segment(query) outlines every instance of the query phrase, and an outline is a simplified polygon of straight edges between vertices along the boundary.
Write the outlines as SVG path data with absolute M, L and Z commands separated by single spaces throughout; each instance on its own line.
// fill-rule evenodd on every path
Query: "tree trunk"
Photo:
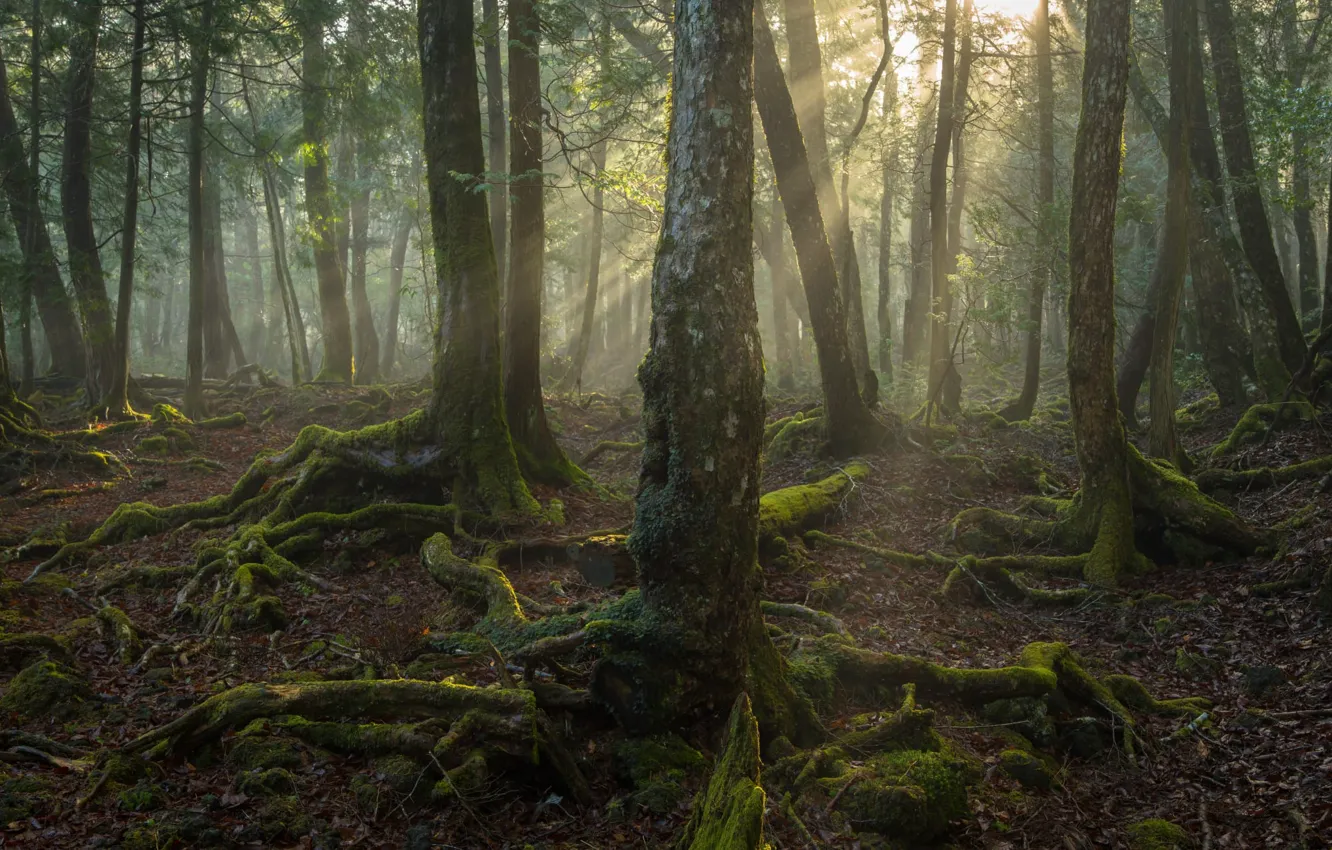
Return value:
M 1298 131 L 1293 136 L 1294 153 L 1293 184 L 1295 207 L 1293 213 L 1294 228 L 1298 246 L 1299 308 L 1303 327 L 1312 328 L 1318 324 L 1319 301 L 1320 291 L 1318 247 L 1313 219 L 1314 205 L 1312 190 L 1311 165 L 1309 161 L 1311 146 L 1306 132 Z
M 951 288 L 949 279 L 947 166 L 952 140 L 956 105 L 954 101 L 957 0 L 946 0 L 945 7 L 937 119 L 929 179 L 931 260 L 931 295 L 929 334 L 929 402 L 935 402 L 949 364 L 951 300 Z
M 898 165 L 898 148 L 894 144 L 889 155 L 885 158 L 881 174 L 882 190 L 880 209 L 877 304 L 876 317 L 879 336 L 878 365 L 884 383 L 891 384 L 893 379 L 892 355 L 893 337 L 891 302 L 891 280 L 895 193 L 895 175 Z M 886 126 L 891 127 L 897 113 L 897 73 L 891 66 L 885 82 L 885 95 L 883 101 L 883 117 Z M 879 14 L 885 50 L 891 50 L 890 25 L 885 1 L 880 0 Z
M 715 716 L 746 688 L 755 697 L 756 712 L 771 731 L 791 733 L 788 705 L 796 701 L 783 676 L 783 661 L 768 637 L 759 609 L 760 573 L 757 566 L 759 471 L 764 409 L 762 356 L 753 291 L 752 216 L 753 124 L 751 120 L 752 15 L 746 4 L 677 0 L 671 127 L 668 140 L 668 180 L 661 240 L 653 270 L 651 348 L 638 373 L 643 388 L 645 445 L 630 549 L 638 565 L 639 586 L 654 638 L 631 653 L 606 654 L 595 667 L 592 687 L 632 733 L 704 715 Z
M 1032 274 L 1027 310 L 1023 385 L 1018 399 L 1000 413 L 1004 418 L 1013 421 L 1030 419 L 1039 391 L 1042 348 L 1042 323 L 1046 294 L 1055 257 L 1051 248 L 1054 230 L 1052 218 L 1055 200 L 1054 123 L 1054 94 L 1049 9 L 1049 0 L 1038 0 L 1035 25 L 1037 62 L 1038 116 L 1038 159 L 1037 234 L 1039 257 Z
M 1162 266 L 1162 282 L 1154 308 L 1156 318 L 1151 361 L 1149 453 L 1187 471 L 1187 457 L 1178 446 L 1175 422 L 1176 396 L 1174 380 L 1174 349 L 1188 263 L 1188 223 L 1190 200 L 1189 138 L 1193 80 L 1192 52 L 1194 48 L 1187 16 L 1197 14 L 1193 0 L 1164 0 L 1165 27 L 1169 44 L 1170 123 L 1167 157 L 1169 166 L 1162 250 L 1157 262 Z
M 424 142 L 440 314 L 436 339 L 432 398 L 426 413 L 436 442 L 456 458 L 456 475 L 466 491 L 451 494 L 456 503 L 471 498 L 499 516 L 534 512 L 536 507 L 519 470 L 506 422 L 502 386 L 498 280 L 485 195 L 455 175 L 479 175 L 485 170 L 471 0 L 422 0 L 417 9 L 423 95 Z
M 792 333 L 787 300 L 787 290 L 790 286 L 789 271 L 784 243 L 785 216 L 779 192 L 774 188 L 771 209 L 770 227 L 767 239 L 770 243 L 768 256 L 772 289 L 775 358 L 776 362 L 777 388 L 789 392 L 794 390 L 795 384 L 792 355 Z
M 128 396 L 130 365 L 130 325 L 134 286 L 134 274 L 139 192 L 139 162 L 141 142 L 142 115 L 143 56 L 145 49 L 145 0 L 135 0 L 133 9 L 134 25 L 131 60 L 131 76 L 129 97 L 130 121 L 127 149 L 127 168 L 117 306 L 117 321 L 115 333 L 116 357 L 113 377 L 104 405 L 107 416 L 124 416 L 131 413 Z
M 351 207 L 351 281 L 352 297 L 355 310 L 356 358 L 355 363 L 356 383 L 368 385 L 376 383 L 380 378 L 380 343 L 375 329 L 373 312 L 367 291 L 367 256 L 369 245 L 369 218 L 371 169 L 365 161 L 366 153 L 363 145 L 357 155 L 359 185 L 353 197 Z
M 205 169 L 205 259 L 208 265 L 208 290 L 204 303 L 206 307 L 205 345 L 206 373 L 208 377 L 225 378 L 229 373 L 232 360 L 238 368 L 247 362 L 233 319 L 230 302 L 222 223 L 221 184 L 213 169 Z
M 351 323 L 343 271 L 338 262 L 334 208 L 329 181 L 329 156 L 327 144 L 327 74 L 324 41 L 324 21 L 317 10 L 309 6 L 300 27 L 303 41 L 302 90 L 303 134 L 305 145 L 304 164 L 306 210 L 310 227 L 322 321 L 324 359 L 316 381 L 351 383 L 353 378 L 353 352 Z
M 928 99 L 917 126 L 909 240 L 911 271 L 903 318 L 902 339 L 902 364 L 917 367 L 928 358 L 928 317 L 931 302 L 930 237 L 929 215 L 930 205 L 928 170 L 924 164 L 930 160 L 933 141 L 932 127 L 936 124 L 938 97 L 933 85 L 933 77 L 938 59 L 938 44 L 932 41 L 922 46 L 918 62 L 917 95 L 922 102 Z
M 399 338 L 398 328 L 406 255 L 409 245 L 410 237 L 415 221 L 411 208 L 404 207 L 395 230 L 390 257 L 390 278 L 389 283 L 390 299 L 381 365 L 382 374 L 387 378 L 392 376 L 396 361 Z
M 81 317 L 88 364 L 85 375 L 89 404 L 95 404 L 107 395 L 112 382 L 115 365 L 115 333 L 101 265 L 92 213 L 91 161 L 92 153 L 92 111 L 102 11 L 99 3 L 75 4 L 71 11 L 74 30 L 70 46 L 70 68 L 68 74 L 64 147 L 62 161 L 61 199 L 70 275 Z
M 1117 412 L 1113 361 L 1115 340 L 1114 269 L 1114 232 L 1125 107 L 1131 6 L 1118 0 L 1088 0 L 1081 113 L 1074 156 L 1069 245 L 1070 276 L 1068 373 L 1071 409 L 1077 455 L 1081 473 L 1080 508 L 1098 531 L 1085 574 L 1090 581 L 1111 584 L 1134 556 L 1133 517 L 1127 465 L 1127 441 Z
M 86 368 L 82 330 L 71 299 L 64 286 L 38 198 L 40 182 L 23 146 L 21 133 L 9 93 L 6 64 L 0 56 L 0 178 L 15 233 L 28 236 L 20 241 L 24 263 L 24 272 L 32 293 L 52 357 L 52 367 L 58 374 L 81 377 L 85 374 Z
M 593 190 L 590 228 L 584 246 L 587 258 L 587 279 L 578 332 L 574 345 L 571 365 L 561 384 L 561 389 L 567 391 L 577 389 L 581 390 L 582 378 L 595 325 L 595 314 L 599 293 L 600 271 L 604 232 L 604 204 L 603 172 L 606 164 L 607 144 L 604 138 L 597 142 L 592 151 L 595 184 Z
M 251 286 L 252 309 L 250 330 L 247 348 L 251 351 L 256 361 L 260 359 L 260 353 L 266 350 L 265 341 L 267 334 L 263 267 L 260 260 L 258 212 L 252 204 L 247 204 L 245 216 L 242 226 L 244 231 L 247 277 Z
M 507 143 L 507 127 L 504 104 L 504 90 L 501 45 L 501 28 L 498 0 L 482 0 L 484 60 L 488 115 L 489 168 L 491 172 L 503 172 L 508 166 Z M 491 183 L 488 199 L 493 243 L 495 247 L 498 274 L 501 281 L 506 280 L 507 207 L 507 179 Z
M 871 368 L 861 292 L 861 274 L 849 220 L 839 199 L 835 188 L 826 130 L 826 99 L 822 71 L 822 62 L 814 0 L 785 0 L 787 42 L 789 50 L 790 93 L 796 108 L 797 119 L 815 183 L 817 200 L 835 258 L 854 373 L 862 392 L 870 389 L 870 382 L 878 383 L 867 375 Z
M 30 23 L 31 34 L 29 64 L 30 86 L 29 128 L 29 173 L 36 176 L 40 171 L 41 117 L 42 0 L 32 0 Z M 36 374 L 35 357 L 32 332 L 33 275 L 25 265 L 20 284 L 20 343 L 23 360 L 20 393 L 25 399 L 30 394 Z M 35 217 L 30 215 L 28 229 L 15 231 L 22 243 L 24 258 L 34 253 L 36 244 Z M 30 186 L 30 209 L 35 210 L 40 208 L 40 186 L 35 179 Z
M 576 472 L 555 440 L 547 422 L 540 376 L 540 355 L 545 235 L 543 152 L 541 124 L 540 29 L 535 0 L 509 0 L 509 77 L 512 252 L 508 281 L 503 350 L 504 394 L 507 418 L 521 466 L 528 477 L 546 484 L 561 485 L 573 482 Z
M 189 279 L 186 387 L 184 398 L 184 415 L 193 418 L 201 418 L 206 414 L 203 397 L 205 307 L 204 300 L 208 284 L 206 279 L 209 274 L 204 242 L 205 230 L 205 176 L 204 172 L 205 120 L 210 64 L 210 44 L 214 0 L 205 0 L 200 9 L 199 33 L 191 47 L 191 85 L 190 116 L 187 141 L 188 176 L 189 181 L 187 194 L 190 266 Z
M 883 432 L 859 393 L 832 251 L 825 231 L 809 161 L 789 90 L 786 86 L 761 0 L 755 4 L 754 90 L 805 289 L 818 356 L 827 420 L 826 432 L 833 452 L 840 457 L 855 454 L 878 442 Z
M 1320 325 L 1322 332 L 1327 332 L 1332 326 L 1332 179 L 1330 179 L 1329 186 L 1328 201 L 1329 205 L 1327 217 L 1328 231 L 1326 246 L 1323 299 Z
M 1306 346 L 1273 243 L 1271 228 L 1260 190 L 1250 136 L 1242 75 L 1236 46 L 1230 0 L 1207 0 L 1207 16 L 1223 144 L 1233 193 L 1235 209 L 1244 250 L 1261 286 L 1268 308 L 1275 319 L 1278 349 L 1285 368 L 1293 374 L 1299 370 L 1305 356 Z

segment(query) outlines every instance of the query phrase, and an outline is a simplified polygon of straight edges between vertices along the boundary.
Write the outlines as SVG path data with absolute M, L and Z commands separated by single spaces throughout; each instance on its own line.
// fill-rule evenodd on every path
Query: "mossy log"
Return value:
M 763 614 L 769 617 L 783 617 L 801 620 L 812 624 L 820 629 L 823 633 L 844 636 L 848 634 L 843 623 L 837 618 L 828 613 L 798 604 L 763 601 L 760 606 Z
M 805 542 L 834 546 L 861 552 L 888 565 L 912 569 L 926 568 L 949 565 L 953 561 L 931 552 L 921 555 L 875 546 L 846 538 L 826 533 L 815 529 L 807 531 L 803 536 Z M 867 565 L 873 566 L 871 559 L 866 558 Z
M 1226 491 L 1255 491 L 1284 486 L 1293 482 L 1323 477 L 1332 472 L 1332 454 L 1283 467 L 1266 467 L 1244 470 L 1230 470 L 1218 468 L 1204 470 L 1196 476 L 1195 482 L 1200 490 L 1207 493 Z
M 760 850 L 764 847 L 763 832 L 766 795 L 759 783 L 760 773 L 759 730 L 748 696 L 742 693 L 735 702 L 728 721 L 723 746 L 706 789 L 695 803 L 693 814 L 676 846 L 690 850 Z
M 852 462 L 818 482 L 784 488 L 764 494 L 760 499 L 759 512 L 759 536 L 761 548 L 777 539 L 799 534 L 826 521 L 838 512 L 857 487 L 869 474 L 869 466 L 862 462 Z

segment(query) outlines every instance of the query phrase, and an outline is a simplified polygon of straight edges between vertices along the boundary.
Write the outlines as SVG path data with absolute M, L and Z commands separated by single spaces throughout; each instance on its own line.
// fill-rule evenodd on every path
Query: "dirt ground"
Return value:
M 1181 825 L 1198 848 L 1321 848 L 1332 838 L 1332 671 L 1326 618 L 1314 606 L 1312 588 L 1260 597 L 1250 587 L 1326 566 L 1332 534 L 1329 500 L 1315 480 L 1227 499 L 1241 516 L 1260 526 L 1290 525 L 1280 556 L 1157 571 L 1068 609 L 941 597 L 944 569 L 902 569 L 849 549 L 814 545 L 799 570 L 766 573 L 766 599 L 824 607 L 840 618 L 859 645 L 964 667 L 1004 665 L 1031 641 L 1064 641 L 1080 653 L 1090 671 L 1135 675 L 1158 697 L 1203 696 L 1214 703 L 1208 719 L 1194 732 L 1178 718 L 1141 717 L 1146 751 L 1135 768 L 1112 745 L 1095 754 L 1063 754 L 1053 790 L 1025 790 L 995 767 L 1005 743 L 1002 726 L 948 704 L 934 704 L 939 731 L 989 766 L 971 795 L 972 817 L 954 825 L 954 846 L 984 848 L 1127 848 L 1127 825 L 1151 817 Z M 289 768 L 295 786 L 276 799 L 246 790 L 237 769 L 220 754 L 155 764 L 152 779 L 131 787 L 111 783 L 80 808 L 91 774 L 74 765 L 0 760 L 0 846 L 25 848 L 144 847 L 575 848 L 667 846 L 689 815 L 689 796 L 665 812 L 625 814 L 610 802 L 624 793 L 611 755 L 621 734 L 608 723 L 581 732 L 580 753 L 598 802 L 579 808 L 543 781 L 497 782 L 457 806 L 419 805 L 408 784 L 371 761 L 304 748 Z M 242 683 L 300 679 L 301 674 L 403 676 L 434 633 L 449 629 L 448 594 L 423 570 L 414 544 L 331 533 L 311 569 L 329 589 L 289 584 L 278 590 L 289 620 L 286 630 L 198 640 L 197 626 L 170 617 L 184 570 L 160 586 L 113 589 L 104 594 L 153 641 L 181 647 L 140 670 L 123 663 L 97 629 L 77 632 L 69 661 L 91 684 L 85 701 L 18 724 L 0 716 L 0 736 L 35 732 L 83 754 L 122 745 L 219 690 Z M 7 549 L 0 633 L 67 634 L 112 571 L 125 566 L 192 566 L 197 533 L 168 534 L 106 547 L 27 587 L 17 585 L 51 549 L 19 549 L 31 536 L 80 539 L 123 502 L 177 503 L 226 492 L 259 450 L 283 448 L 310 422 L 343 428 L 402 414 L 423 402 L 424 387 L 401 385 L 385 410 L 359 389 L 305 388 L 238 393 L 218 406 L 247 414 L 244 427 L 192 432 L 195 448 L 173 445 L 164 457 L 139 447 L 150 426 L 100 441 L 131 473 L 108 481 L 67 467 L 36 472 L 23 491 L 0 502 L 0 541 Z M 949 520 L 966 507 L 1012 508 L 1034 492 L 1017 459 L 1032 455 L 1047 465 L 1046 487 L 1070 492 L 1077 486 L 1070 431 L 1056 403 L 1031 427 L 992 430 L 976 419 L 930 449 L 905 443 L 869 460 L 872 471 L 827 530 L 901 551 L 950 553 Z M 606 491 L 553 494 L 565 503 L 566 534 L 629 526 L 638 454 L 613 450 L 587 466 Z M 593 396 L 553 399 L 549 408 L 563 446 L 578 461 L 598 442 L 640 440 L 636 399 Z M 622 591 L 592 586 L 573 564 L 538 559 L 509 569 L 516 590 L 544 603 L 596 600 Z M 775 848 L 880 846 L 837 827 L 823 806 L 799 812 L 808 837 L 770 801 L 767 838 Z M 1242 450 L 1231 465 L 1280 465 L 1332 453 L 1331 417 L 1276 433 L 1264 447 Z M 827 474 L 828 463 L 798 456 L 765 469 L 768 490 Z M 1223 411 L 1181 435 L 1194 454 L 1223 437 L 1237 414 Z M 488 657 L 474 657 L 447 671 L 459 681 L 486 685 L 499 675 Z M 813 404 L 811 399 L 779 398 L 770 403 L 769 420 Z M 894 707 L 847 702 L 829 728 L 860 712 Z M 215 461 L 219 468 L 163 463 L 193 456 Z M 18 669 L 0 657 L 0 692 Z M 63 408 L 50 398 L 45 409 L 58 422 Z

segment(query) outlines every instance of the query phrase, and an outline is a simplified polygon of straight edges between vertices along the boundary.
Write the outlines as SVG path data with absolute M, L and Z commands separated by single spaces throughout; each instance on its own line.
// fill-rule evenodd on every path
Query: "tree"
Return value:
M 490 172 L 499 172 L 507 167 L 507 123 L 505 118 L 502 58 L 500 43 L 501 29 L 498 0 L 482 0 L 484 59 L 488 117 L 489 167 Z M 507 198 L 507 180 L 491 184 L 490 208 L 492 236 L 495 247 L 499 280 L 506 280 Z
M 893 336 L 891 300 L 892 242 L 896 196 L 895 172 L 899 164 L 898 148 L 895 144 L 884 161 L 881 174 L 882 190 L 879 220 L 879 242 L 877 304 L 876 316 L 879 335 L 878 367 L 887 383 L 893 382 L 892 358 Z M 888 72 L 883 101 L 883 119 L 890 128 L 897 113 L 897 75 L 895 71 Z M 886 57 L 890 58 L 891 44 L 890 25 L 886 0 L 880 0 L 878 11 Z
M 511 0 L 509 7 L 509 94 L 511 135 L 510 146 L 512 252 L 505 309 L 504 358 L 504 391 L 506 414 L 525 473 L 534 480 L 556 485 L 572 483 L 578 474 L 556 442 L 547 422 L 540 376 L 540 353 L 545 230 L 540 48 L 541 24 L 536 0 Z
M 838 456 L 849 456 L 878 445 L 885 432 L 866 406 L 858 387 L 837 270 L 817 196 L 815 180 L 790 93 L 786 85 L 770 29 L 760 2 L 755 4 L 754 91 L 805 290 L 818 357 L 825 411 L 822 422 L 831 452 Z
M 362 143 L 357 152 L 357 163 L 359 183 L 353 195 L 350 211 L 351 224 L 350 245 L 351 258 L 350 279 L 355 315 L 355 346 L 356 380 L 357 384 L 373 384 L 380 379 L 380 346 L 374 323 L 374 316 L 367 290 L 367 255 L 369 248 L 370 202 L 370 181 L 372 173 L 365 147 Z
M 205 412 L 203 395 L 204 359 L 204 341 L 206 277 L 209 273 L 205 248 L 205 188 L 204 159 L 206 126 L 205 121 L 211 53 L 213 0 L 206 0 L 199 8 L 199 25 L 191 40 L 190 73 L 190 112 L 187 142 L 188 177 L 187 197 L 189 242 L 189 284 L 186 369 L 186 387 L 184 399 L 184 415 L 199 419 Z
M 353 343 L 350 314 L 347 303 L 344 269 L 338 260 L 335 216 L 330 185 L 327 123 L 328 81 L 324 40 L 326 10 L 318 0 L 302 0 L 299 22 L 303 46 L 301 95 L 303 118 L 305 197 L 316 270 L 321 314 L 323 323 L 324 360 L 316 381 L 351 383 L 353 379 Z
M 137 243 L 139 186 L 139 165 L 142 129 L 142 94 L 146 20 L 146 0 L 136 0 L 133 8 L 134 26 L 131 65 L 130 99 L 130 122 L 126 155 L 127 159 L 126 192 L 123 221 L 120 273 L 118 290 L 116 334 L 115 338 L 116 354 L 113 377 L 102 407 L 107 418 L 121 418 L 131 415 L 129 396 L 130 366 L 130 326 L 134 284 L 135 252 Z
M 92 114 L 102 10 L 100 2 L 78 3 L 73 10 L 74 33 L 70 48 L 70 67 L 67 81 L 65 134 L 62 162 L 61 201 L 71 280 L 80 312 L 87 357 L 85 376 L 89 404 L 93 405 L 106 396 L 111 386 L 115 367 L 115 334 L 99 254 L 99 245 L 93 221 L 92 198 Z
M 1042 319 L 1054 256 L 1046 246 L 1053 232 L 1051 220 L 1055 201 L 1054 92 L 1050 26 L 1049 0 L 1038 0 L 1035 22 L 1035 44 L 1037 60 L 1038 162 L 1037 216 L 1039 247 L 1039 259 L 1032 272 L 1025 328 L 1024 375 L 1021 393 L 1015 401 L 999 413 L 1010 422 L 1030 419 L 1039 392 L 1042 344 Z
M 1273 244 L 1271 227 L 1261 193 L 1254 157 L 1242 75 L 1236 46 L 1233 19 L 1230 0 L 1207 0 L 1207 18 L 1222 138 L 1241 240 L 1246 254 L 1259 282 L 1268 308 L 1275 320 L 1277 344 L 1283 365 L 1292 375 L 1300 369 L 1307 351 L 1300 323 L 1290 299 L 1279 259 Z
M 566 391 L 581 387 L 582 378 L 595 325 L 595 314 L 600 288 L 600 272 L 604 232 L 604 204 L 605 198 L 603 185 L 607 151 L 607 144 L 604 138 L 596 143 L 591 154 L 594 182 L 592 198 L 591 223 L 586 242 L 587 252 L 587 262 L 586 283 L 580 321 L 572 352 L 572 361 L 560 388 Z

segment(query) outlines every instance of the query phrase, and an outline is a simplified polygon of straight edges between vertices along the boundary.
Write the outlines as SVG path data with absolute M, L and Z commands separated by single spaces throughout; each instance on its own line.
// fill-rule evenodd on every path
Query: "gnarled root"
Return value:
M 723 747 L 707 787 L 695 804 L 693 814 L 676 846 L 693 850 L 760 850 L 764 847 L 763 828 L 766 794 L 759 784 L 760 763 L 758 727 L 748 696 L 742 693 L 735 702 L 728 721 Z
M 943 596 L 992 603 L 1000 599 L 1011 602 L 1028 602 L 1038 605 L 1054 607 L 1081 605 L 1102 592 L 1089 588 L 1073 588 L 1052 590 L 1031 586 L 1020 574 L 1025 559 L 1018 557 L 977 559 L 972 555 L 960 560 L 947 577 L 940 591 Z M 1080 576 L 1087 557 L 1031 556 L 1033 571 L 1040 572 L 1044 561 L 1055 561 L 1062 571 L 1071 567 L 1075 575 Z
M 625 442 L 604 440 L 596 444 L 582 459 L 579 463 L 580 466 L 587 466 L 599 458 L 604 454 L 612 452 L 619 453 L 625 453 L 641 451 L 644 446 L 644 441 L 630 442 Z
M 1254 491 L 1284 486 L 1296 481 L 1321 478 L 1332 472 L 1332 456 L 1326 456 L 1283 467 L 1265 467 L 1240 471 L 1215 468 L 1205 470 L 1196 476 L 1196 484 L 1201 491 L 1208 493 L 1223 491 Z
M 868 475 L 869 467 L 861 462 L 852 462 L 816 483 L 788 487 L 767 493 L 760 498 L 759 515 L 759 529 L 760 551 L 770 551 L 777 540 L 806 531 L 834 516 Z
M 827 613 L 803 605 L 788 603 L 780 603 L 769 601 L 762 601 L 761 606 L 762 613 L 769 617 L 783 617 L 801 620 L 817 627 L 825 634 L 833 634 L 846 637 L 847 632 L 841 620 Z

